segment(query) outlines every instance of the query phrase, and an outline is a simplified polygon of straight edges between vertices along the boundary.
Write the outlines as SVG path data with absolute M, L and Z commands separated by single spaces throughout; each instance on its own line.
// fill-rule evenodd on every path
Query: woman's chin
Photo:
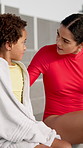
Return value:
M 57 49 L 57 53 L 60 55 L 66 54 L 62 51 L 64 50 L 61 50 Z

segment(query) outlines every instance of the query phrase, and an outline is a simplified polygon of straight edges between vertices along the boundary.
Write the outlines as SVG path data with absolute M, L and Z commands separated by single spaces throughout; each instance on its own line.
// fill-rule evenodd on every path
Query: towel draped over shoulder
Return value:
M 48 127 L 41 121 L 36 121 L 34 116 L 33 113 L 29 93 L 30 86 L 29 88 L 29 76 L 27 71 L 23 63 L 14 61 L 15 62 L 23 69 L 24 82 L 23 99 L 23 104 L 16 98 L 12 91 L 9 67 L 7 61 L 6 61 L 2 58 L 0 58 L 0 148 L 33 148 L 40 143 L 50 146 L 55 138 L 61 139 L 60 138 L 60 136 L 56 134 L 56 131 Z

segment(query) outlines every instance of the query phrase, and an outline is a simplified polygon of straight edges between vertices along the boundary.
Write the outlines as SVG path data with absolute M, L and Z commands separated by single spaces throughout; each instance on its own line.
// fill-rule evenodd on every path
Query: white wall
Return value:
M 71 15 L 69 14 L 80 12 L 78 11 L 82 9 L 83 0 L 1 0 L 0 2 L 4 5 L 14 6 L 15 7 L 20 8 L 20 13 L 22 14 L 26 14 L 32 16 L 34 16 L 47 19 L 56 21 L 60 21 L 68 15 Z M 4 10 L 2 10 L 3 12 L 4 14 Z

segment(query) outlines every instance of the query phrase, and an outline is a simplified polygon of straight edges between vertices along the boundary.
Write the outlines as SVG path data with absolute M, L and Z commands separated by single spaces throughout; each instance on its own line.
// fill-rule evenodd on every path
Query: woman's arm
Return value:
M 46 46 L 45 46 L 41 48 L 35 55 L 29 65 L 27 69 L 30 77 L 30 85 L 32 85 L 37 78 L 38 78 L 41 73 L 43 74 L 47 71 L 48 67 L 47 56 Z

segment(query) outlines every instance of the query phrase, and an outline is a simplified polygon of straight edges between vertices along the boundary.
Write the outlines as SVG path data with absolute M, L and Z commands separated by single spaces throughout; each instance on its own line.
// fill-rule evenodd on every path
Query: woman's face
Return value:
M 61 25 L 60 26 L 60 27 L 57 31 L 57 36 L 56 40 L 57 46 L 57 50 L 58 54 L 62 55 L 65 54 L 70 54 L 71 53 L 76 54 L 81 51 L 81 47 L 82 49 L 81 45 L 77 45 L 76 41 L 74 41 L 74 39 L 73 35 L 65 26 Z

